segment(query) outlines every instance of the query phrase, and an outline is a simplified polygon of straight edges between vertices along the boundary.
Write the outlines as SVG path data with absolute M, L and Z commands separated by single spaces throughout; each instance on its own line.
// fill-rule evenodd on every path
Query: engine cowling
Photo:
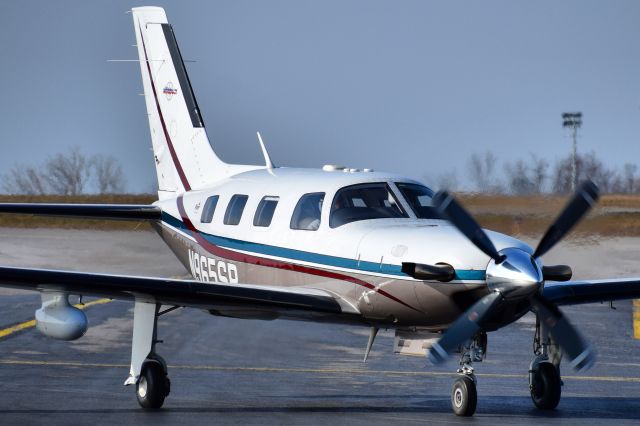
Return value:
M 88 321 L 84 312 L 70 304 L 68 298 L 69 294 L 57 292 L 43 292 L 41 296 L 42 298 L 42 307 L 36 311 L 35 315 L 36 321 L 36 327 L 43 335 L 53 338 L 63 340 L 75 340 L 83 336 L 87 330 L 88 326 Z

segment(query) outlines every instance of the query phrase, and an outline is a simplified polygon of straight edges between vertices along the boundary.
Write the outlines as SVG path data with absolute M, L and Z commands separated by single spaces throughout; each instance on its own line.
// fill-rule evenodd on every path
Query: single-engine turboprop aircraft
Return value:
M 483 361 L 487 346 L 487 333 L 506 326 L 532 310 L 537 315 L 533 359 L 530 369 L 530 392 L 534 404 L 541 409 L 555 409 L 561 397 L 560 359 L 564 355 L 576 369 L 588 368 L 594 361 L 594 351 L 556 306 L 640 297 L 640 278 L 591 281 L 571 281 L 571 268 L 563 265 L 545 266 L 541 258 L 579 221 L 599 197 L 596 185 L 584 182 L 534 250 L 517 239 L 482 229 L 448 192 L 434 192 L 422 184 L 399 175 L 331 166 L 315 169 L 275 168 L 260 137 L 266 166 L 231 165 L 221 161 L 212 149 L 172 28 L 160 7 L 133 8 L 132 13 L 159 187 L 159 201 L 149 205 L 0 204 L 0 212 L 149 221 L 195 279 L 181 280 L 23 268 L 0 267 L 0 285 L 42 292 L 42 307 L 36 311 L 37 328 L 49 337 L 72 340 L 83 336 L 88 324 L 84 313 L 69 304 L 69 295 L 89 295 L 131 300 L 135 303 L 130 373 L 124 385 L 135 385 L 137 398 L 143 409 L 161 408 L 170 388 L 166 362 L 156 353 L 157 318 L 174 307 L 194 307 L 218 316 L 269 320 L 278 318 L 360 325 L 372 328 L 364 360 L 380 327 L 396 329 L 395 351 L 401 354 L 420 353 L 437 363 L 459 352 L 460 364 L 451 397 L 453 411 L 460 416 L 474 415 L 477 398 L 473 363 Z

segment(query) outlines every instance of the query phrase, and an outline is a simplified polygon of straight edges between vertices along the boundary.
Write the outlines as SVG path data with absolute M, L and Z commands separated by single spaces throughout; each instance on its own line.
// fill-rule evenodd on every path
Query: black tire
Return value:
M 548 362 L 544 362 L 539 364 L 533 375 L 533 381 L 530 392 L 533 403 L 537 408 L 545 410 L 551 410 L 556 408 L 559 403 L 561 396 L 561 381 L 559 373 L 556 367 L 552 364 Z
M 149 355 L 148 359 L 149 361 L 151 360 L 159 362 L 162 366 L 166 375 L 168 371 L 167 370 L 167 364 L 163 357 L 155 353 L 153 353 Z
M 144 363 L 142 369 L 141 374 L 136 385 L 136 394 L 138 402 L 143 409 L 159 409 L 163 405 L 165 398 L 169 393 L 170 387 L 169 381 L 162 365 L 157 361 L 152 360 Z
M 451 397 L 451 405 L 454 413 L 459 416 L 469 417 L 474 415 L 477 404 L 477 398 L 476 383 L 469 377 L 463 376 L 458 378 L 457 378 L 453 385 Z

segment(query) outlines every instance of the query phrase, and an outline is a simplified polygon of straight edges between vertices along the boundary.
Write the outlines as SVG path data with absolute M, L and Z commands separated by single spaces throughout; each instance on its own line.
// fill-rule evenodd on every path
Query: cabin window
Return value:
M 321 211 L 325 193 L 309 193 L 303 195 L 298 202 L 294 210 L 290 225 L 290 229 L 301 230 L 309 230 L 314 231 L 318 229 L 321 221 Z
M 203 208 L 201 216 L 201 223 L 211 223 L 213 218 L 213 217 L 219 198 L 218 194 L 214 196 L 208 197 Z
M 271 196 L 265 196 L 260 202 L 257 208 L 256 213 L 254 217 L 253 226 L 266 227 L 270 226 L 275 210 L 279 200 L 279 197 Z
M 362 220 L 385 218 L 407 218 L 408 216 L 389 187 L 386 183 L 373 183 L 369 184 L 360 184 L 346 187 L 339 190 L 335 195 L 331 209 L 329 225 L 332 229 L 351 222 Z
M 226 225 L 238 225 L 241 219 L 242 215 L 244 209 L 248 199 L 248 195 L 241 195 L 237 194 L 232 196 L 231 200 L 230 200 L 225 214 L 223 223 Z
M 442 217 L 432 205 L 433 191 L 430 189 L 422 185 L 410 183 L 396 183 L 396 185 L 417 217 L 423 219 L 441 219 Z

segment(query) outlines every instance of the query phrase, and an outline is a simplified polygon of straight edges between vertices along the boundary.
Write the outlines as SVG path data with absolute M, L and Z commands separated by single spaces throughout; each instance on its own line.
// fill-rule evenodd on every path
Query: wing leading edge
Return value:
M 327 322 L 360 322 L 360 316 L 356 310 L 328 292 L 319 289 L 274 287 L 239 284 L 207 283 L 197 281 L 118 275 L 100 274 L 55 270 L 7 267 L 0 267 L 0 286 L 39 291 L 57 291 L 75 294 L 197 308 L 208 310 L 212 313 L 232 317 L 267 319 L 283 318 Z
M 108 204 L 71 204 L 49 203 L 0 203 L 0 213 L 23 214 L 32 215 L 55 216 L 119 220 L 161 220 L 161 211 L 159 207 L 152 205 Z
M 600 302 L 618 300 L 640 298 L 640 278 L 589 280 L 579 281 L 557 282 L 545 283 L 543 292 L 545 297 L 560 305 L 567 305 Z

